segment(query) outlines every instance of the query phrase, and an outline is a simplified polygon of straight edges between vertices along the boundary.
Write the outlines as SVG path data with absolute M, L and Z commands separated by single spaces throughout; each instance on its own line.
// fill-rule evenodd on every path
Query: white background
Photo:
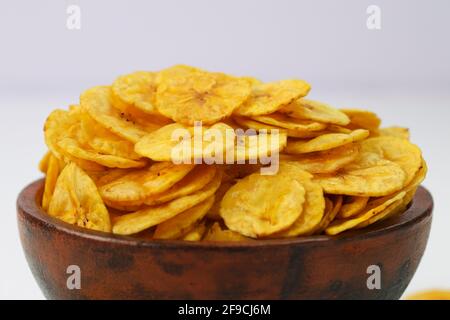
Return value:
M 28 183 L 41 176 L 37 169 L 38 160 L 45 151 L 42 128 L 46 116 L 53 109 L 76 103 L 82 90 L 94 85 L 111 83 L 117 75 L 137 70 L 157 70 L 179 62 L 240 75 L 252 75 L 267 81 L 295 77 L 307 80 L 313 85 L 311 96 L 339 107 L 362 107 L 376 111 L 387 125 L 398 124 L 411 128 L 413 141 L 422 147 L 430 169 L 425 185 L 431 190 L 435 200 L 435 211 L 431 237 L 425 256 L 407 292 L 436 287 L 450 287 L 449 227 L 450 223 L 450 155 L 449 147 L 450 87 L 450 0 L 410 1 L 318 0 L 314 1 L 284 0 L 220 0 L 101 1 L 1 0 L 0 5 L 0 138 L 1 142 L 0 223 L 0 299 L 39 299 L 43 298 L 26 264 L 18 238 L 15 216 L 15 202 L 18 192 Z M 81 7 L 81 31 L 69 31 L 66 27 L 66 9 L 71 3 Z M 373 3 L 381 8 L 381 30 L 368 30 L 366 26 L 366 9 Z

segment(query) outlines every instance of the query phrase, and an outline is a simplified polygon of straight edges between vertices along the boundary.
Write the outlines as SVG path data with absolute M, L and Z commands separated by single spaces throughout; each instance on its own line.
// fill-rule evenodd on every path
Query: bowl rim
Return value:
M 49 216 L 41 207 L 38 203 L 39 196 L 42 195 L 45 179 L 41 178 L 27 185 L 19 194 L 16 202 L 18 223 L 20 224 L 20 214 L 32 218 L 42 225 L 52 228 L 70 235 L 95 241 L 108 242 L 120 245 L 147 247 L 160 247 L 207 248 L 217 249 L 222 248 L 254 248 L 278 246 L 290 246 L 301 245 L 333 243 L 344 241 L 349 241 L 366 239 L 380 236 L 390 232 L 416 224 L 425 219 L 432 217 L 433 205 L 433 199 L 429 191 L 420 185 L 410 205 L 401 215 L 395 216 L 362 229 L 347 231 L 335 236 L 323 235 L 316 235 L 293 238 L 277 239 L 269 239 L 239 242 L 201 241 L 194 242 L 179 240 L 148 239 L 136 238 L 130 236 L 120 235 L 87 229 L 66 223 L 54 217 Z

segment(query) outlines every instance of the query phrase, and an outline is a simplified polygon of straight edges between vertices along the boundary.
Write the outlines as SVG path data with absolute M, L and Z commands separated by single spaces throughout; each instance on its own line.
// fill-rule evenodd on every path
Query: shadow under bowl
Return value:
M 70 225 L 49 216 L 39 206 L 44 182 L 42 178 L 27 186 L 20 194 L 17 201 L 17 214 L 20 237 L 27 261 L 34 276 L 44 295 L 50 299 L 399 299 L 413 276 L 425 250 L 431 226 L 433 203 L 430 193 L 423 187 L 419 188 L 410 207 L 403 214 L 359 230 L 346 232 L 338 236 L 312 236 L 300 238 L 243 242 L 189 242 L 174 240 L 145 240 L 93 231 Z M 374 288 L 367 284 L 375 284 L 379 275 L 380 289 Z M 78 274 L 81 288 L 74 288 Z

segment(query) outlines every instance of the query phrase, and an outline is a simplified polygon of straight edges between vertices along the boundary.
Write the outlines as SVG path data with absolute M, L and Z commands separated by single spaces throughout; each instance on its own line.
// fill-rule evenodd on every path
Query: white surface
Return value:
M 427 251 L 408 291 L 437 287 L 450 287 L 450 257 L 448 253 L 450 217 L 450 152 L 448 148 L 450 133 L 450 47 L 448 42 L 450 2 L 445 0 L 423 1 L 374 1 L 350 0 L 337 2 L 332 0 L 309 1 L 287 0 L 208 1 L 204 0 L 178 1 L 171 0 L 149 1 L 36 1 L 13 0 L 0 3 L 0 109 L 1 115 L 0 136 L 1 148 L 0 167 L 2 171 L 0 186 L 1 231 L 0 236 L 0 299 L 38 299 L 42 296 L 27 266 L 19 243 L 15 218 L 15 202 L 18 192 L 28 183 L 41 176 L 36 166 L 45 149 L 42 132 L 44 120 L 52 109 L 76 103 L 82 90 L 92 85 L 110 83 L 116 75 L 139 69 L 158 69 L 181 62 L 232 73 L 254 75 L 266 80 L 294 77 L 303 78 L 311 82 L 313 89 L 311 96 L 341 107 L 364 107 L 378 112 L 386 125 L 398 124 L 411 128 L 413 141 L 420 145 L 429 164 L 430 171 L 425 184 L 432 191 L 435 201 L 435 213 L 431 237 Z M 69 32 L 65 27 L 66 9 L 68 4 L 79 4 L 82 11 L 82 30 Z M 366 9 L 369 4 L 378 4 L 382 10 L 382 31 L 369 31 L 366 27 Z

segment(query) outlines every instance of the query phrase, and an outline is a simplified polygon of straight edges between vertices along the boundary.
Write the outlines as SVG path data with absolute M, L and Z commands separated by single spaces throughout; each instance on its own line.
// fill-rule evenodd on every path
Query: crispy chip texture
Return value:
M 214 203 L 214 195 L 208 198 L 199 204 L 181 213 L 170 219 L 165 221 L 158 225 L 155 231 L 154 236 L 155 239 L 175 239 L 183 235 L 186 231 L 191 229 L 195 224 L 203 218 Z
M 175 66 L 160 72 L 157 79 L 158 85 L 156 96 L 157 109 L 161 113 L 177 122 L 187 125 L 194 125 L 194 122 L 201 121 L 205 124 L 212 124 L 219 121 L 224 118 L 230 116 L 232 112 L 246 100 L 250 93 L 251 87 L 248 81 L 230 76 L 220 73 L 212 73 L 190 67 L 182 66 Z
M 325 129 L 326 125 L 322 123 L 306 120 L 302 120 L 290 117 L 287 116 L 281 113 L 275 113 L 268 115 L 254 116 L 253 119 L 260 122 L 286 129 L 295 130 L 299 132 L 306 132 L 304 133 L 318 131 Z
M 295 99 L 305 96 L 310 91 L 310 85 L 304 81 L 300 80 L 283 80 L 278 82 L 266 83 L 253 86 L 251 94 L 248 100 L 235 111 L 235 115 L 246 116 L 254 116 L 270 114 L 276 111 L 284 105 L 289 103 Z
M 95 87 L 85 91 L 80 98 L 81 107 L 97 122 L 104 127 L 117 135 L 131 142 L 136 143 L 141 138 L 147 134 L 158 129 L 161 125 L 157 123 L 150 122 L 140 123 L 134 118 L 130 114 L 126 114 L 118 109 L 114 108 L 112 102 L 112 96 L 110 87 L 101 86 L 99 87 Z
M 399 165 L 391 161 L 383 159 L 376 153 L 362 152 L 359 157 L 355 162 L 350 164 L 343 169 L 336 175 L 317 175 L 315 179 L 323 188 L 325 192 L 332 194 L 337 194 L 355 196 L 368 196 L 375 197 L 384 196 L 395 192 L 401 189 L 405 183 L 405 174 Z
M 102 200 L 94 183 L 88 175 L 74 163 L 69 163 L 62 171 L 58 178 L 55 188 L 53 196 L 50 202 L 48 211 L 49 215 L 56 217 L 68 223 L 95 230 L 110 232 L 111 228 L 110 220 L 108 212 Z
M 404 139 L 390 136 L 386 136 L 384 137 L 379 137 L 367 139 L 361 143 L 361 151 L 365 153 L 375 153 L 382 157 L 399 165 L 405 173 L 405 185 L 409 184 L 420 167 L 422 163 L 422 154 L 420 149 L 415 145 Z
M 48 209 L 51 201 L 58 177 L 63 168 L 63 163 L 57 159 L 54 155 L 50 153 L 49 155 L 48 164 L 46 167 L 46 175 L 43 195 L 42 200 L 42 207 L 46 212 Z
M 302 119 L 317 121 L 319 122 L 340 125 L 347 125 L 350 123 L 350 119 L 345 113 L 326 104 L 316 101 L 305 99 L 303 98 L 295 100 L 291 103 L 282 107 L 279 111 L 286 114 L 291 117 Z
M 194 167 L 194 165 L 178 165 L 168 162 L 163 162 L 154 164 L 148 168 L 137 170 L 128 174 L 100 187 L 100 192 L 103 198 L 110 201 L 133 201 L 144 200 L 148 197 L 166 191 L 176 183 L 185 177 Z
M 155 106 L 156 82 L 156 73 L 150 72 L 140 71 L 118 77 L 112 85 L 112 90 L 116 103 L 131 105 L 146 113 L 159 115 Z
M 325 134 L 310 140 L 289 140 L 285 152 L 292 154 L 298 154 L 314 152 L 327 150 L 342 146 L 350 143 L 359 141 L 367 138 L 370 134 L 368 130 L 361 129 L 357 129 L 349 133 L 333 133 Z
M 262 175 L 256 173 L 250 175 L 239 181 L 227 191 L 221 202 L 220 214 L 228 228 L 249 237 L 255 238 L 270 235 L 285 229 L 289 227 L 301 215 L 305 194 L 305 190 L 301 184 L 293 178 L 286 175 Z
M 187 196 L 181 197 L 170 202 L 157 206 L 151 206 L 135 212 L 123 215 L 114 220 L 113 233 L 127 235 L 134 234 L 159 224 L 189 209 L 205 200 L 214 194 L 220 185 L 222 173 L 218 171 L 214 179 L 203 188 L 200 190 Z
M 234 242 L 251 241 L 252 239 L 244 236 L 237 232 L 227 229 L 222 229 L 222 228 L 219 223 L 215 222 L 210 228 L 207 232 L 203 239 L 203 241 L 219 242 Z
M 200 241 L 205 233 L 207 228 L 206 229 L 206 225 L 203 221 L 203 223 L 200 223 L 192 229 L 182 237 L 182 240 L 187 241 Z
M 359 109 L 341 109 L 341 111 L 349 117 L 350 121 L 347 127 L 351 129 L 356 129 L 360 128 L 365 129 L 376 132 L 380 126 L 381 122 L 380 118 L 373 112 L 365 110 Z
M 297 219 L 288 229 L 276 235 L 286 237 L 293 237 L 301 235 L 309 235 L 315 232 L 323 218 L 325 210 L 325 200 L 321 186 L 312 180 L 312 175 L 302 170 L 298 164 L 294 162 L 289 162 L 280 164 L 280 174 L 292 177 L 303 185 L 305 192 L 305 201 L 301 215 Z
M 344 201 L 337 216 L 339 219 L 343 219 L 351 217 L 356 215 L 362 211 L 366 206 L 368 201 L 370 198 L 369 197 L 365 197 L 347 196 Z

